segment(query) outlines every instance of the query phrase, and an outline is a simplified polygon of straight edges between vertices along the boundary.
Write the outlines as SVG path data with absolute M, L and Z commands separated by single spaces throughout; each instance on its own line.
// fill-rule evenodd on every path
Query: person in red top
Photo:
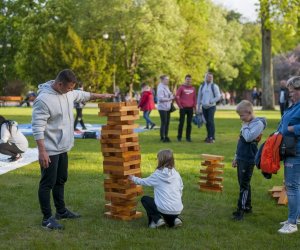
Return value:
M 143 112 L 143 116 L 146 121 L 146 125 L 145 129 L 152 129 L 155 127 L 155 123 L 152 122 L 150 118 L 150 114 L 151 112 L 155 107 L 153 94 L 151 88 L 146 84 L 142 84 L 142 93 L 140 101 L 138 106 Z
M 191 85 L 192 83 L 192 79 L 191 75 L 186 75 L 185 78 L 185 83 L 179 87 L 176 93 L 176 102 L 180 110 L 180 119 L 178 129 L 177 141 L 181 141 L 182 137 L 182 133 L 185 120 L 185 116 L 187 116 L 186 137 L 186 141 L 191 142 L 192 121 L 193 113 L 196 107 L 196 92 L 195 88 Z

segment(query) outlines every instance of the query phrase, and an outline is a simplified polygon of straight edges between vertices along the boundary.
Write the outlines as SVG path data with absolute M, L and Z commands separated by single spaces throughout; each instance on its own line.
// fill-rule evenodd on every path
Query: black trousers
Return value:
M 62 153 L 62 154 L 50 156 L 51 164 L 50 162 L 48 168 L 41 168 L 41 180 L 40 180 L 38 193 L 41 210 L 44 216 L 44 219 L 47 219 L 52 216 L 50 201 L 50 193 L 52 189 L 53 198 L 57 213 L 65 213 L 64 190 L 64 184 L 66 183 L 68 175 L 68 157 L 67 153 Z
M 25 153 L 19 149 L 14 143 L 1 143 L 0 146 L 0 153 L 2 153 L 2 154 L 14 157 L 21 153 Z
M 286 108 L 286 104 L 284 103 L 279 103 L 281 115 L 282 117 Z
M 76 115 L 74 123 L 74 130 L 75 130 L 78 123 L 78 120 L 79 122 L 84 130 L 85 129 L 86 129 L 83 119 L 82 110 L 82 108 L 76 108 Z
M 177 138 L 180 139 L 182 138 L 182 134 L 185 120 L 185 116 L 187 117 L 186 134 L 186 139 L 191 139 L 192 124 L 191 126 L 193 115 L 193 108 L 184 108 L 180 109 L 180 116 L 178 129 L 178 133 Z
M 168 137 L 169 126 L 170 120 L 170 111 L 159 110 L 160 118 L 161 122 L 160 129 L 160 136 L 162 140 Z
M 214 107 L 206 108 L 208 109 L 202 108 L 202 109 L 204 117 L 206 121 L 207 137 L 209 139 L 215 139 L 215 130 L 214 117 L 216 109 L 216 106 L 212 106 Z
M 168 226 L 172 227 L 174 226 L 174 222 L 178 215 L 164 214 L 158 211 L 156 205 L 154 201 L 154 198 L 148 196 L 144 196 L 141 198 L 141 202 L 147 213 L 148 217 L 148 226 L 153 220 L 156 224 L 160 218 L 163 217 Z
M 251 186 L 250 184 L 252 176 L 253 175 L 254 165 L 253 165 L 241 160 L 237 160 L 237 171 L 238 181 L 240 188 L 238 203 L 238 209 L 243 210 L 252 208 L 251 203 Z

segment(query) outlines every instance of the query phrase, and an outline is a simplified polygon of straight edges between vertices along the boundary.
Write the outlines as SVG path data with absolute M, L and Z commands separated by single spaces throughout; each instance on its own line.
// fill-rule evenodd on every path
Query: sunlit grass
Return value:
M 40 173 L 38 163 L 33 163 L 23 168 L 0 176 L 0 249 L 295 249 L 299 247 L 299 233 L 287 236 L 278 235 L 279 222 L 287 218 L 287 207 L 277 206 L 269 196 L 267 190 L 273 186 L 282 184 L 282 170 L 270 180 L 265 180 L 258 170 L 255 170 L 252 182 L 253 192 L 253 207 L 254 213 L 241 222 L 233 222 L 230 215 L 236 206 L 238 194 L 238 187 L 235 169 L 231 168 L 230 163 L 235 152 L 241 123 L 235 111 L 218 110 L 216 114 L 216 121 L 217 139 L 215 144 L 208 145 L 203 143 L 205 136 L 205 129 L 193 126 L 192 143 L 176 141 L 178 121 L 178 112 L 172 113 L 170 136 L 172 143 L 164 144 L 159 142 L 159 130 L 148 131 L 139 134 L 142 156 L 142 170 L 143 176 L 148 176 L 156 167 L 156 155 L 159 150 L 166 147 L 173 149 L 176 160 L 176 167 L 182 176 L 184 183 L 184 192 L 183 196 L 184 210 L 182 214 L 184 225 L 181 229 L 173 230 L 166 229 L 158 230 L 149 230 L 146 226 L 146 214 L 141 219 L 130 222 L 125 222 L 110 220 L 103 217 L 105 200 L 103 187 L 102 158 L 99 142 L 91 139 L 75 141 L 75 146 L 69 155 L 69 178 L 66 188 L 66 202 L 70 208 L 81 213 L 83 217 L 76 221 L 63 221 L 67 229 L 62 232 L 45 232 L 40 227 L 41 215 L 37 198 L 37 191 Z M 203 192 L 199 192 L 197 183 L 199 178 L 200 158 L 201 153 L 225 155 L 224 192 L 220 194 Z M 31 108 L 0 108 L 0 114 L 23 123 L 30 123 Z M 265 116 L 268 120 L 268 127 L 264 134 L 264 138 L 276 129 L 280 117 L 278 111 L 270 112 L 257 111 L 257 116 Z M 105 119 L 97 117 L 98 110 L 94 108 L 85 108 L 84 113 L 84 118 L 87 123 L 105 123 Z M 159 125 L 159 117 L 156 110 L 151 115 L 155 123 Z M 152 188 L 144 188 L 145 194 L 152 195 Z M 33 139 L 29 137 L 31 147 L 35 146 Z M 139 123 L 144 126 L 144 121 L 141 117 Z M 144 212 L 143 208 L 139 205 L 139 210 Z

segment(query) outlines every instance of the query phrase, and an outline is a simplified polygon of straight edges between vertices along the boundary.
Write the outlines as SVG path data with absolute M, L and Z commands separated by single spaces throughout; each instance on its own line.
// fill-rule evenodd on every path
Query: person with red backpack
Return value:
M 240 135 L 237 146 L 236 154 L 234 159 L 232 163 L 232 167 L 237 168 L 238 181 L 240 188 L 237 209 L 233 214 L 233 219 L 238 221 L 243 219 L 245 213 L 252 213 L 251 194 L 251 186 L 250 184 L 252 176 L 255 163 L 255 156 L 258 150 L 257 146 L 259 141 L 260 141 L 263 130 L 266 128 L 266 119 L 264 118 L 254 116 L 252 103 L 246 100 L 242 100 L 237 106 L 236 110 L 242 121 L 242 127 L 240 131 Z
M 284 142 L 285 137 L 290 137 L 294 138 L 295 142 L 295 147 L 296 151 L 295 154 L 286 154 L 283 156 L 284 164 L 284 170 L 285 186 L 287 191 L 288 201 L 288 219 L 285 221 L 280 223 L 283 227 L 277 231 L 280 233 L 285 234 L 295 233 L 298 229 L 296 224 L 300 224 L 300 221 L 298 217 L 300 212 L 300 139 L 299 141 L 300 133 L 300 76 L 294 76 L 288 80 L 287 85 L 293 105 L 286 110 L 282 117 L 280 125 L 278 131 L 282 134 Z

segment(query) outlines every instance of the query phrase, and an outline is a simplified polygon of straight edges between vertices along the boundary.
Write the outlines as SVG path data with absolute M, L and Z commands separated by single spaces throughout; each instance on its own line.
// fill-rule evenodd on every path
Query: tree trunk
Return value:
M 271 32 L 270 28 L 266 27 L 265 21 L 265 17 L 262 17 L 261 29 L 262 37 L 262 74 L 261 78 L 262 82 L 262 109 L 265 110 L 275 110 L 274 91 L 273 75 L 272 56 L 272 39 Z

